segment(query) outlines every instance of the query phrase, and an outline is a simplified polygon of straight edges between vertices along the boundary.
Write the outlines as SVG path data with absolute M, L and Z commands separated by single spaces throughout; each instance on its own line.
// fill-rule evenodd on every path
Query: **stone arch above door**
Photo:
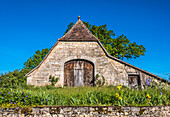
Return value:
M 65 64 L 68 60 L 69 61 L 77 59 L 80 59 L 90 61 L 93 63 L 94 67 L 94 77 L 96 75 L 97 71 L 95 65 L 96 67 L 96 59 L 88 56 L 84 56 L 82 55 L 78 57 L 76 56 L 70 56 L 63 59 L 59 61 L 59 65 L 61 68 L 60 78 L 58 83 L 62 85 L 63 87 L 64 83 L 64 62 Z
M 80 59 L 76 59 L 69 61 L 65 62 L 64 67 L 64 86 L 93 86 L 94 84 L 94 64 L 91 62 L 86 60 Z

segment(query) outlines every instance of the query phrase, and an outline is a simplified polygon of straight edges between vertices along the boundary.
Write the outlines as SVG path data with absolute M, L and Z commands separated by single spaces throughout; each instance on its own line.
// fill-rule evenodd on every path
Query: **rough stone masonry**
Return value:
M 124 107 L 106 106 L 91 106 L 93 107 L 87 106 L 81 106 L 77 107 L 71 106 L 61 106 L 57 107 L 48 107 L 24 108 L 5 109 L 1 109 L 0 112 L 0 117 L 169 117 L 170 115 L 170 106 L 163 106 L 145 107 Z
M 74 25 L 62 38 L 58 39 L 54 46 L 53 46 L 49 52 L 40 64 L 26 75 L 27 79 L 27 85 L 43 86 L 49 83 L 49 77 L 52 76 L 59 79 L 55 86 L 95 86 L 96 75 L 98 74 L 100 77 L 104 76 L 107 85 L 118 85 L 120 82 L 123 85 L 130 87 L 136 87 L 140 86 L 143 87 L 146 83 L 146 79 L 151 79 L 151 81 L 159 83 L 164 82 L 170 83 L 166 80 L 146 71 L 136 67 L 123 61 L 116 58 L 108 54 L 108 53 L 101 43 L 98 38 L 95 37 L 83 23 L 80 18 Z

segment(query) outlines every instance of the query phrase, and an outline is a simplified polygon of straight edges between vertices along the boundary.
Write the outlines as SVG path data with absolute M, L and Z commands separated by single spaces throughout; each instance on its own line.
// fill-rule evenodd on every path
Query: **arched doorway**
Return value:
M 79 60 L 75 59 L 77 60 L 72 60 L 65 63 L 64 66 L 64 86 L 93 86 L 94 84 L 94 66 L 92 62 L 84 60 Z

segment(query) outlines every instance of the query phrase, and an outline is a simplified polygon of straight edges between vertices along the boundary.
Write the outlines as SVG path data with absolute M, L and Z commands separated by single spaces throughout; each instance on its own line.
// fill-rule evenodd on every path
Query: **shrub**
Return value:
M 98 86 L 104 86 L 105 84 L 105 80 L 104 76 L 100 77 L 98 74 L 96 75 L 95 84 Z
M 57 83 L 59 78 L 55 78 L 55 77 L 50 75 L 49 80 L 51 82 L 51 86 L 52 84 L 53 86 Z

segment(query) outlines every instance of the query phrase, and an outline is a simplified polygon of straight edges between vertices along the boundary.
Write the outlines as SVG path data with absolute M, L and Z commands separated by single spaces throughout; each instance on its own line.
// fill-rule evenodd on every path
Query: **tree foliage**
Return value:
M 26 79 L 25 74 L 29 72 L 29 70 L 27 69 L 24 69 L 20 70 L 15 70 L 15 71 L 4 74 L 1 74 L 0 77 L 0 81 L 1 79 L 0 83 L 0 87 L 9 88 L 15 88 L 19 86 L 23 86 L 26 85 Z
M 42 49 L 41 51 L 39 50 L 36 51 L 34 55 L 27 60 L 24 64 L 24 69 L 29 69 L 30 70 L 34 68 L 39 65 L 39 64 L 44 58 L 49 51 L 49 49 L 45 48 L 47 49 Z
M 129 39 L 125 36 L 123 34 L 115 38 L 115 32 L 114 34 L 113 30 L 109 30 L 108 31 L 106 23 L 105 25 L 96 26 L 94 25 L 90 25 L 88 22 L 83 22 L 86 26 L 92 33 L 95 36 L 99 39 L 100 39 L 101 42 L 110 55 L 111 55 L 118 58 L 123 60 L 125 58 L 129 59 L 136 58 L 144 54 L 146 51 L 143 45 L 137 45 L 136 42 L 131 43 Z M 65 33 L 70 30 L 74 23 L 71 22 L 68 26 Z
M 39 64 L 43 59 L 48 52 L 49 51 L 46 47 L 46 49 L 42 49 L 41 51 L 37 50 L 34 55 L 27 60 L 24 64 L 24 65 L 23 69 L 19 70 L 15 70 L 15 71 L 4 74 L 1 74 L 0 77 L 0 87 L 8 88 L 12 87 L 13 88 L 19 86 L 26 86 L 26 79 L 25 75 Z

